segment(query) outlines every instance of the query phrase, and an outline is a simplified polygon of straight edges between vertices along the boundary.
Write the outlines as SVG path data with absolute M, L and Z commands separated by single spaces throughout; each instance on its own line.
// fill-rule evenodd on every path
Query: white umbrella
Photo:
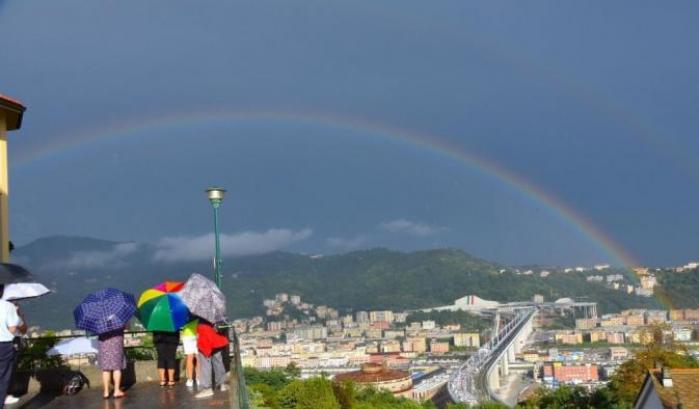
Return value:
M 42 284 L 38 283 L 12 283 L 5 285 L 2 299 L 7 301 L 12 300 L 18 300 L 37 297 L 44 295 L 50 292 L 50 290 Z
M 60 341 L 53 347 L 47 351 L 47 355 L 51 356 L 62 355 L 78 355 L 96 353 L 98 352 L 98 344 L 97 340 L 84 337 L 80 337 L 78 338 L 68 339 Z

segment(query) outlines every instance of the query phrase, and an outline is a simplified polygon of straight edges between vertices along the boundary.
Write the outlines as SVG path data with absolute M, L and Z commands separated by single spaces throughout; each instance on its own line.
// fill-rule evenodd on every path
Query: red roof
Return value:
M 21 101 L 0 93 L 0 100 L 19 106 L 22 110 L 26 109 L 26 108 Z
M 0 93 L 0 108 L 5 115 L 6 123 L 6 127 L 8 131 L 19 129 L 21 127 L 23 114 L 26 108 L 20 101 Z

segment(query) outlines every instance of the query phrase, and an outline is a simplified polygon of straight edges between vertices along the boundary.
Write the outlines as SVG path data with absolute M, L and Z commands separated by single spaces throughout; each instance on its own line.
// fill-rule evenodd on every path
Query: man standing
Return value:
M 20 335 L 26 328 L 17 311 L 17 307 L 10 302 L 0 299 L 0 405 L 0 409 L 4 409 L 5 400 L 10 383 L 16 355 L 16 350 L 13 343 L 14 337 Z M 0 298 L 1 298 L 4 291 L 4 286 L 0 284 Z

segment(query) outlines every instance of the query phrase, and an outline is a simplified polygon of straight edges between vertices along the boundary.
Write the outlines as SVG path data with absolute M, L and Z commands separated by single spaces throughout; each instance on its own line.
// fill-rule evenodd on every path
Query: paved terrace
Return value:
M 101 385 L 96 385 L 88 389 L 84 389 L 76 395 L 68 396 L 53 396 L 45 394 L 39 394 L 32 397 L 27 396 L 17 404 L 5 407 L 9 409 L 37 409 L 41 408 L 48 409 L 132 409 L 138 408 L 151 409 L 164 409 L 179 408 L 186 409 L 201 408 L 214 409 L 223 408 L 230 409 L 239 407 L 233 406 L 229 400 L 229 392 L 217 391 L 213 397 L 204 399 L 194 399 L 195 391 L 185 387 L 183 383 L 171 388 L 161 388 L 157 382 L 144 382 L 133 385 L 127 392 L 127 396 L 119 399 L 103 399 Z

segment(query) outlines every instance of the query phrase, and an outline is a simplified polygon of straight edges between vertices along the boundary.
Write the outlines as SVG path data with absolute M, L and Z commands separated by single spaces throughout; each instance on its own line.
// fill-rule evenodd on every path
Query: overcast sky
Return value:
M 589 221 L 643 264 L 675 264 L 699 258 L 699 163 L 698 159 L 699 55 L 696 51 L 698 3 L 689 1 L 660 2 L 378 1 L 154 1 L 0 0 L 0 92 L 21 99 L 28 107 L 22 130 L 11 134 L 11 225 L 13 241 L 22 244 L 43 236 L 61 234 L 158 243 L 163 260 L 187 260 L 210 240 L 211 214 L 202 190 L 215 183 L 230 189 L 220 215 L 229 256 L 282 249 L 323 254 L 376 246 L 410 249 L 452 246 L 498 262 L 576 264 L 615 261 L 597 240 L 587 236 L 544 203 L 463 161 L 400 139 L 397 129 L 430 136 L 517 175 Z M 124 132 L 109 132 L 123 123 Z M 238 112 L 227 116 L 212 112 Z

